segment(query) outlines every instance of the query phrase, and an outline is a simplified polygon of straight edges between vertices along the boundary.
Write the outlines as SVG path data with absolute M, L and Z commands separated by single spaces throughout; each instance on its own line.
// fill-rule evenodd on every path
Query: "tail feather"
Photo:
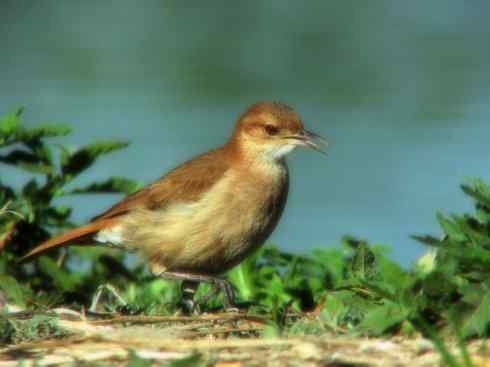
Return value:
M 53 248 L 68 245 L 69 242 L 84 238 L 89 235 L 92 235 L 102 229 L 111 227 L 116 223 L 115 218 L 111 218 L 109 219 L 96 221 L 80 227 L 75 228 L 52 238 L 40 244 L 23 256 L 19 261 L 23 261 L 31 257 Z

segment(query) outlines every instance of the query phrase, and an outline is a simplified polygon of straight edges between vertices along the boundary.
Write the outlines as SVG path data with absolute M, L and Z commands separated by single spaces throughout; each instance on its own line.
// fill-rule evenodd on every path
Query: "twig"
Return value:
M 251 321 L 259 323 L 267 323 L 266 319 L 258 316 L 248 315 L 218 314 L 208 314 L 210 315 L 192 316 L 119 316 L 112 319 L 88 321 L 90 324 L 97 325 L 108 325 L 116 323 L 148 323 L 171 322 L 182 322 L 205 321 Z
M 181 350 L 200 350 L 233 349 L 237 348 L 241 349 L 256 348 L 284 347 L 288 347 L 302 343 L 308 343 L 303 340 L 295 339 L 233 339 L 213 340 L 205 339 L 191 340 L 183 339 L 176 343 L 174 339 L 160 339 L 158 340 L 152 340 L 152 347 L 157 348 L 163 348 L 176 351 Z M 147 346 L 149 341 L 145 338 L 129 338 L 131 337 L 116 341 L 120 344 L 124 344 L 132 346 Z M 111 341 L 110 337 L 101 336 L 105 341 Z
M 201 337 L 216 334 L 242 333 L 245 332 L 255 332 L 260 331 L 263 329 L 256 327 L 239 327 L 235 328 L 229 327 L 223 327 L 221 328 L 214 328 L 196 332 L 196 335 Z

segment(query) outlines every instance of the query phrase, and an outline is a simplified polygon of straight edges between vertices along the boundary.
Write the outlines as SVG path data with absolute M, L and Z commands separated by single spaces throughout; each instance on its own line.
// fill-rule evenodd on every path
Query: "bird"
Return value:
M 182 291 L 193 295 L 201 282 L 211 283 L 214 293 L 222 291 L 224 308 L 231 308 L 235 303 L 234 289 L 223 275 L 259 248 L 270 235 L 277 225 L 286 204 L 289 188 L 289 173 L 286 156 L 296 148 L 302 146 L 323 152 L 328 143 L 323 137 L 306 129 L 298 113 L 288 105 L 278 102 L 261 101 L 251 105 L 239 116 L 229 139 L 223 145 L 195 157 L 179 165 L 154 182 L 131 194 L 94 218 L 88 223 L 56 236 L 38 245 L 20 259 L 24 261 L 56 247 L 72 244 L 84 244 L 107 245 L 140 252 L 146 257 L 150 270 L 155 276 L 182 281 Z

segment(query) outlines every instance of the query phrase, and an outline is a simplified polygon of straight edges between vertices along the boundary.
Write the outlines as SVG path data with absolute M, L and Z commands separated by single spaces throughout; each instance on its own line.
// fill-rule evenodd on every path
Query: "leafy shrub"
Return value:
M 462 190 L 474 200 L 476 210 L 474 214 L 452 215 L 448 217 L 438 213 L 437 218 L 444 233 L 442 239 L 431 236 L 414 236 L 420 241 L 437 249 L 434 268 L 422 278 L 420 285 L 427 297 L 427 303 L 431 308 L 434 318 L 446 323 L 449 318 L 453 318 L 465 337 L 472 336 L 490 336 L 490 187 L 479 179 L 473 179 L 469 183 L 462 185 Z
M 33 174 L 32 178 L 20 189 L 15 189 L 0 180 L 0 258 L 0 287 L 18 302 L 22 300 L 19 292 L 28 292 L 28 286 L 36 291 L 51 295 L 49 302 L 53 302 L 53 296 L 63 292 L 71 292 L 75 300 L 83 301 L 82 296 L 94 288 L 93 280 L 113 274 L 107 267 L 94 264 L 91 271 L 84 275 L 71 271 L 63 250 L 51 251 L 28 264 L 20 265 L 16 262 L 16 258 L 25 253 L 33 246 L 50 237 L 51 233 L 63 230 L 74 226 L 70 219 L 72 209 L 55 203 L 56 198 L 76 194 L 107 193 L 130 193 L 140 185 L 130 180 L 119 177 L 112 177 L 103 182 L 97 182 L 84 187 L 67 190 L 67 186 L 103 155 L 126 147 L 128 143 L 121 141 L 107 141 L 93 143 L 73 151 L 62 145 L 49 145 L 46 139 L 64 136 L 72 132 L 68 126 L 61 124 L 42 124 L 35 128 L 29 129 L 23 126 L 21 119 L 22 109 L 18 109 L 0 118 L 0 164 L 6 164 Z M 103 252 L 97 251 L 78 256 L 71 256 L 70 261 L 78 262 L 85 258 L 98 258 L 98 264 L 114 263 L 111 257 L 105 256 Z M 78 255 L 76 251 L 70 251 L 70 255 Z

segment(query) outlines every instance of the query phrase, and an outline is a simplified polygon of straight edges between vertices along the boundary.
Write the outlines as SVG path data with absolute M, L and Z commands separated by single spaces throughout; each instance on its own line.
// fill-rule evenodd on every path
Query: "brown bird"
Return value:
M 91 244 L 95 242 L 142 252 L 148 259 L 151 271 L 156 275 L 167 278 L 183 280 L 183 286 L 195 291 L 201 281 L 209 282 L 224 293 L 225 307 L 232 306 L 234 298 L 233 289 L 220 275 L 239 263 L 258 248 L 273 231 L 283 211 L 288 193 L 289 179 L 285 155 L 298 146 L 305 146 L 321 151 L 320 144 L 326 142 L 320 136 L 305 129 L 299 115 L 291 108 L 278 102 L 260 102 L 251 106 L 239 118 L 228 142 L 220 147 L 198 156 L 180 165 L 153 183 L 130 195 L 83 226 L 76 228 L 50 239 L 31 250 L 23 259 L 71 242 Z

